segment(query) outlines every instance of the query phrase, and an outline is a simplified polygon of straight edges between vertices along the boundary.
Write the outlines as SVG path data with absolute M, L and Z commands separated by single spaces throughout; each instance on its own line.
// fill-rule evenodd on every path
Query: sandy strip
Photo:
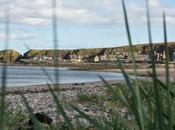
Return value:
M 150 73 L 152 73 L 152 69 L 148 68 L 143 68 L 145 69 L 137 69 L 137 72 L 138 76 L 145 76 L 150 77 Z M 157 68 L 156 71 L 158 77 L 165 77 L 166 75 L 166 69 L 162 68 Z M 121 70 L 119 69 L 104 69 L 106 70 L 101 70 L 99 71 L 108 72 L 114 72 L 121 73 Z M 171 68 L 170 70 L 169 68 L 170 77 L 175 79 L 175 69 Z M 134 75 L 134 70 L 132 69 L 125 69 L 125 73 L 126 71 L 127 73 L 132 75 L 133 73 Z
M 21 94 L 32 93 L 46 93 L 50 91 L 49 87 L 47 86 L 49 85 L 34 85 L 32 86 L 13 87 L 8 87 L 6 88 L 6 92 L 7 96 L 9 94 L 19 95 Z M 104 85 L 102 81 L 95 81 L 97 82 L 93 82 L 77 83 L 61 84 L 58 86 L 54 87 L 54 85 L 51 85 L 52 89 L 55 91 L 62 91 L 73 90 L 71 91 L 76 90 L 81 90 L 83 88 L 94 87 L 94 88 L 96 87 L 100 87 Z M 108 83 L 114 85 L 120 82 L 124 82 L 122 80 L 118 80 L 114 81 L 115 80 L 112 80 L 108 81 Z

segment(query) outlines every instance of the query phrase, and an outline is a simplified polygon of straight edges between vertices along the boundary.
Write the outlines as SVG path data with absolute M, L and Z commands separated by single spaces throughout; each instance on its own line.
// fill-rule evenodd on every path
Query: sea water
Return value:
M 100 77 L 101 75 L 104 79 L 109 80 L 120 80 L 124 79 L 121 73 L 109 72 L 102 72 L 90 71 L 86 71 L 72 70 L 68 68 L 59 68 L 55 69 L 54 67 L 39 67 L 21 66 L 8 66 L 7 69 L 7 73 L 6 78 L 7 76 L 6 86 L 10 87 L 11 86 L 24 86 L 37 85 L 41 85 L 49 83 L 57 83 L 57 81 L 55 81 L 55 72 L 56 70 L 59 74 L 59 83 L 63 84 L 66 83 L 74 83 L 89 82 L 100 81 L 99 75 Z M 1 82 L 0 82 L 2 85 L 2 74 L 3 66 L 0 66 L 0 78 Z

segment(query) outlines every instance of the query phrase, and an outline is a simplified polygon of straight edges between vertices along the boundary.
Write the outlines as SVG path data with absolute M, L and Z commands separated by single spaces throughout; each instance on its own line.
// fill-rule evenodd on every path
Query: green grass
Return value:
M 91 103 L 95 103 L 98 104 L 105 100 L 106 99 L 102 96 L 96 93 L 91 93 L 91 94 L 79 92 L 77 95 L 78 102 L 83 103 L 89 103 L 87 102 Z

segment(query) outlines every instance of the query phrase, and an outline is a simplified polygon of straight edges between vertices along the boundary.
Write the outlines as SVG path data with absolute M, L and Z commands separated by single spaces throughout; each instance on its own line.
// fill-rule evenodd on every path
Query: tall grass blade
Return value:
M 53 84 L 55 84 L 55 83 L 51 76 L 48 72 L 43 66 L 42 69 L 42 70 L 47 77 L 49 81 Z
M 119 68 L 120 68 L 123 75 L 126 83 L 127 83 L 127 85 L 129 88 L 133 96 L 135 102 L 136 101 L 137 101 L 136 97 L 137 97 L 133 86 L 130 79 L 128 75 L 125 71 L 124 68 L 119 59 L 117 61 Z M 135 103 L 136 105 L 136 102 Z
M 2 84 L 1 89 L 1 100 L 0 115 L 0 129 L 4 130 L 2 129 L 4 129 L 5 121 L 4 123 L 5 118 L 4 120 L 5 116 L 4 118 L 5 108 L 5 93 L 6 89 L 7 75 L 7 68 L 6 63 L 4 63 L 2 73 L 2 82 L 1 86 Z M 9 10 L 8 8 L 5 13 L 5 32 L 6 36 L 5 41 L 5 49 L 7 49 L 9 44 L 10 26 L 9 28 L 10 21 Z
M 172 122 L 173 122 L 172 118 L 173 120 L 172 116 L 173 116 L 172 110 L 171 99 L 170 95 L 171 97 L 170 92 L 170 80 L 169 65 L 169 57 L 170 59 L 169 55 L 168 42 L 167 37 L 167 33 L 166 20 L 166 16 L 164 12 L 163 14 L 163 20 L 164 34 L 164 38 L 165 50 L 166 60 L 165 58 L 166 62 L 166 79 L 167 93 L 168 99 L 167 97 L 168 112 L 168 123 L 169 121 L 168 125 L 168 129 L 170 130 L 174 128 L 172 128 L 173 124 Z
M 106 88 L 107 86 L 108 91 L 116 98 L 117 98 L 121 99 L 124 104 L 129 107 L 128 100 L 129 99 L 124 98 L 123 94 L 121 97 L 118 91 L 117 93 L 113 88 L 104 78 L 100 76 L 100 78 L 103 82 L 105 86 Z
M 138 107 L 137 104 L 138 104 L 137 101 L 137 96 L 134 90 L 136 88 L 134 88 L 132 83 L 131 82 L 130 78 L 126 72 L 125 72 L 124 68 L 119 59 L 117 61 L 119 62 L 117 62 L 119 67 L 120 68 L 123 75 L 126 83 L 127 83 L 127 87 L 128 87 L 132 94 L 132 97 L 134 98 L 130 99 L 127 99 L 126 96 L 123 95 L 121 91 L 120 94 L 120 95 L 123 100 L 125 96 L 125 98 L 126 98 L 129 105 L 128 108 L 130 108 L 135 115 L 138 122 L 138 125 L 139 123 L 141 127 L 140 121 L 140 117 L 138 112 L 140 111 L 136 108 Z M 131 100 L 131 102 L 129 101 Z M 132 104 L 130 103 L 132 102 Z
M 144 117 L 144 113 L 143 111 L 141 99 L 139 89 L 139 83 L 137 77 L 137 71 L 135 58 L 134 51 L 133 47 L 132 42 L 130 31 L 128 19 L 126 8 L 124 0 L 122 0 L 122 4 L 124 15 L 126 29 L 128 38 L 128 41 L 130 46 L 130 50 L 132 58 L 133 65 L 134 69 L 134 73 L 136 77 L 136 81 L 135 79 L 136 84 L 135 88 L 136 98 L 136 102 L 138 106 L 137 106 L 139 114 L 139 124 L 140 124 L 139 126 L 141 130 L 144 130 L 145 128 Z
M 170 82 L 169 67 L 169 57 L 170 59 L 169 54 L 168 44 L 167 37 L 167 32 L 166 21 L 166 17 L 164 12 L 163 15 L 163 22 L 164 34 L 164 38 L 165 52 L 165 61 L 166 75 L 166 82 L 167 88 L 169 86 Z
M 147 16 L 147 22 L 148 34 L 150 49 L 150 53 L 152 68 L 152 73 L 153 73 L 152 77 L 154 88 L 155 97 L 156 101 L 157 116 L 158 120 L 158 125 L 160 129 L 160 130 L 164 130 L 164 127 L 162 115 L 162 109 L 161 98 L 158 86 L 156 79 L 157 79 L 156 68 L 154 54 L 154 52 L 152 39 L 152 35 L 151 24 L 150 19 L 149 4 L 149 0 L 146 0 L 147 12 L 146 10 Z
M 158 84 L 166 91 L 167 91 L 167 87 L 165 83 L 163 83 L 160 79 L 156 79 Z M 173 97 L 174 99 L 175 95 L 173 91 L 172 92 L 170 88 L 169 95 L 170 95 L 172 99 Z
M 59 73 L 58 64 L 59 60 L 58 62 L 59 56 L 59 51 L 56 49 L 58 49 L 58 26 L 57 21 L 58 23 L 57 16 L 57 2 L 56 0 L 52 0 L 52 6 L 53 10 L 52 14 L 53 14 L 52 18 L 52 22 L 53 36 L 53 42 L 54 50 L 54 54 L 55 60 L 54 58 L 55 72 L 55 83 L 56 81 L 55 87 L 59 87 Z M 58 53 L 56 52 L 58 51 Z
M 135 60 L 134 49 L 132 44 L 132 40 L 130 30 L 128 19 L 127 12 L 124 0 L 122 0 L 122 5 L 124 14 L 124 18 L 126 30 L 129 44 L 130 48 L 129 47 L 130 51 L 130 54 L 131 52 L 133 66 L 135 71 L 135 76 L 136 74 L 136 64 Z
M 126 106 L 129 111 L 132 112 L 136 119 L 137 122 L 138 120 L 138 123 L 140 126 L 139 117 L 140 119 L 139 115 L 136 102 L 135 101 L 136 99 L 134 97 L 129 99 L 128 96 L 129 95 L 124 94 L 123 90 L 119 88 L 117 91 L 113 89 L 113 88 L 104 78 L 100 76 L 101 79 L 111 94 L 119 99 L 124 106 Z M 131 82 L 130 84 L 132 85 Z M 130 88 L 129 90 L 131 91 Z

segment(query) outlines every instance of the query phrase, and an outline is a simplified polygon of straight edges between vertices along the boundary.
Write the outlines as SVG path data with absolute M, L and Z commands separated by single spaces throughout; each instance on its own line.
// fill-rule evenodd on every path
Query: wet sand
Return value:
M 137 75 L 140 76 L 150 77 L 151 79 L 151 75 L 149 74 L 152 74 L 152 69 L 150 68 L 145 68 L 143 69 L 137 69 Z M 156 71 L 157 76 L 160 78 L 165 78 L 166 76 L 166 69 L 162 68 L 157 68 Z M 175 80 L 175 69 L 174 68 L 170 68 L 169 71 L 169 77 L 172 77 L 170 78 Z M 101 70 L 99 71 L 108 72 L 114 72 L 121 73 L 121 70 L 119 69 L 104 69 L 106 70 Z M 134 75 L 134 70 L 132 69 L 125 69 L 125 72 L 131 75 Z

